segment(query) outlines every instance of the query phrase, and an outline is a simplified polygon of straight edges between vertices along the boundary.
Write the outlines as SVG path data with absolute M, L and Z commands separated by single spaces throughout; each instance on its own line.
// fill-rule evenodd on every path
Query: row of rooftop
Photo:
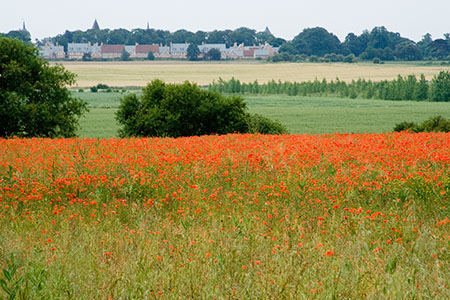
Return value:
M 91 59 L 119 59 L 125 49 L 130 54 L 130 58 L 139 59 L 144 59 L 148 57 L 148 53 L 152 52 L 155 58 L 187 58 L 187 53 L 188 43 L 171 43 L 165 46 L 156 44 L 148 45 L 142 45 L 138 44 L 132 45 L 116 45 L 81 43 L 69 43 L 67 47 L 67 54 L 64 50 L 64 47 L 60 45 L 55 45 L 51 43 L 46 43 L 40 50 L 41 55 L 45 58 L 50 59 L 58 59 L 81 60 L 86 54 L 90 55 Z M 238 45 L 235 43 L 233 47 L 226 47 L 226 44 L 204 44 L 198 46 L 201 56 L 212 49 L 216 49 L 220 51 L 222 59 L 261 58 L 272 56 L 278 53 L 279 47 L 273 47 L 267 43 L 253 46 L 246 46 L 243 44 Z

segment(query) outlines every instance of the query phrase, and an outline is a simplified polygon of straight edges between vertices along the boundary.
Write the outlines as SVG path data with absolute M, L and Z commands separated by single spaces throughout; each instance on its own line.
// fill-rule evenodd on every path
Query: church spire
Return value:
M 20 28 L 20 30 L 25 32 L 29 34 L 29 32 L 26 28 L 25 22 L 23 19 L 23 25 L 21 30 Z
M 100 28 L 98 24 L 98 23 L 96 18 L 92 27 L 92 30 L 100 30 Z

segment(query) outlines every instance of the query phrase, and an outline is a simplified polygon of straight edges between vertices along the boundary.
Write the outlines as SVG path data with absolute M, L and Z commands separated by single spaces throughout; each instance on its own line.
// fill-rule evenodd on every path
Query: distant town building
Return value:
M 89 43 L 68 43 L 67 58 L 73 60 L 81 60 L 86 53 L 90 53 L 92 59 L 119 59 L 124 49 L 130 54 L 130 58 L 144 59 L 148 57 L 148 53 L 152 52 L 156 58 L 187 58 L 187 53 L 188 43 L 171 43 L 165 46 L 156 44 L 150 45 L 141 45 L 137 43 L 134 45 L 108 45 L 104 44 L 100 45 L 96 44 L 92 45 Z M 227 48 L 225 44 L 209 44 L 203 43 L 199 46 L 200 56 L 203 56 L 212 49 L 216 49 L 220 51 L 222 59 L 245 59 L 266 58 L 274 55 L 278 53 L 279 47 L 273 47 L 267 43 L 251 46 L 246 46 L 242 44 Z M 44 57 L 52 59 L 62 59 L 62 46 L 55 46 L 47 45 L 40 49 L 46 53 Z M 58 54 L 56 58 L 55 54 L 50 55 L 49 52 Z
M 55 45 L 52 43 L 47 42 L 40 50 L 40 55 L 45 58 L 48 59 L 55 59 L 60 60 L 66 58 L 66 54 L 64 50 L 64 47 L 59 45 Z

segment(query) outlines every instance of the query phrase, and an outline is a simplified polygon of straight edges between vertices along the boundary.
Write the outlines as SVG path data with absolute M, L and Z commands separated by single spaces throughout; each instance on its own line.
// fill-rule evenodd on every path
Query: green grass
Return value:
M 304 133 L 317 134 L 340 132 L 345 133 L 379 133 L 392 131 L 395 124 L 405 121 L 423 121 L 432 116 L 441 115 L 446 118 L 450 118 L 450 103 L 423 102 L 411 101 L 395 101 L 341 98 L 333 96 L 319 97 L 305 97 L 299 96 L 293 97 L 282 95 L 272 96 L 245 96 L 251 113 L 258 113 L 271 118 L 277 119 L 288 128 L 291 133 L 298 134 Z
M 306 133 L 313 134 L 319 134 L 339 132 L 344 133 L 378 133 L 392 131 L 395 124 L 405 121 L 421 122 L 433 116 L 440 115 L 446 118 L 450 118 L 450 103 L 403 101 L 395 101 L 341 98 L 336 96 L 312 97 L 277 95 L 266 96 L 259 95 L 257 96 L 245 96 L 250 112 L 258 113 L 270 118 L 277 119 L 286 126 L 291 133 L 298 134 Z M 78 133 L 80 137 L 99 138 L 109 138 L 117 136 L 118 125 L 115 120 L 115 114 L 120 98 L 123 94 L 117 93 L 106 93 L 74 92 L 75 96 L 82 98 L 90 104 L 91 110 L 80 121 L 81 128 Z

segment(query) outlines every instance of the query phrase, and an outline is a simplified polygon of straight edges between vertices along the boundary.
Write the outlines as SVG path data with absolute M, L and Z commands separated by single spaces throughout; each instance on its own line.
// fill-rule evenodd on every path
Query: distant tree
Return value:
M 312 62 L 319 62 L 319 57 L 315 55 L 311 55 L 310 57 L 309 55 L 309 61 Z
M 428 48 L 428 52 L 430 56 L 436 58 L 441 59 L 445 59 L 450 53 L 450 43 L 448 40 L 440 39 L 436 39 L 429 44 L 427 48 Z
M 89 52 L 85 52 L 87 53 L 84 53 L 82 57 L 82 61 L 90 61 L 92 60 L 91 55 L 91 53 Z
M 374 57 L 376 58 L 372 58 L 374 59 L 372 60 L 374 64 L 380 64 L 381 62 L 381 61 L 378 57 Z
M 208 33 L 204 31 L 197 31 L 196 33 L 191 36 L 187 38 L 185 42 L 190 44 L 191 43 L 197 44 L 198 45 L 202 43 L 207 41 L 207 39 Z
M 31 42 L 31 37 L 29 32 L 24 30 L 15 30 L 8 32 L 6 35 L 6 37 L 18 39 L 25 42 Z
M 154 53 L 150 51 L 151 52 L 148 52 L 147 56 L 147 60 L 155 60 L 155 58 Z
M 342 49 L 341 44 L 339 40 L 336 36 L 329 32 L 325 29 L 320 27 L 310 28 L 305 29 L 298 35 L 294 38 L 292 42 L 293 46 L 298 50 L 298 54 L 302 54 L 322 56 L 329 53 L 341 53 Z
M 188 31 L 184 29 L 180 29 L 182 30 L 178 30 L 172 33 L 169 39 L 170 42 L 177 43 L 185 43 L 189 41 L 187 40 L 193 41 L 195 36 L 196 35 L 192 32 Z
M 130 59 L 130 54 L 126 51 L 125 47 L 122 51 L 120 58 L 121 61 L 129 61 Z
M 113 44 L 115 45 L 126 44 L 128 37 L 130 34 L 130 32 L 128 30 L 124 29 L 120 28 L 122 29 L 118 29 L 112 30 L 109 32 L 107 44 Z
M 423 56 L 419 49 L 414 43 L 407 41 L 406 41 L 397 45 L 395 49 L 394 53 L 397 58 L 397 59 L 411 61 L 418 60 L 422 60 Z
M 295 46 L 290 42 L 285 42 L 287 43 L 282 44 L 279 50 L 279 53 L 287 53 L 292 55 L 296 55 L 300 53 L 299 52 Z
M 429 85 L 426 79 L 424 74 L 421 74 L 420 78 L 415 88 L 414 93 L 414 99 L 416 100 L 423 101 L 427 99 L 428 99 L 429 89 Z
M 214 48 L 212 48 L 206 53 L 205 54 L 205 59 L 210 60 L 217 61 L 221 60 L 221 53 L 218 49 Z
M 424 58 L 430 58 L 430 52 L 431 52 L 429 48 L 430 44 L 433 42 L 432 35 L 429 33 L 428 33 L 423 36 L 422 40 L 417 43 L 417 46 L 421 52 Z
M 356 63 L 357 61 L 357 59 L 354 54 L 350 54 L 344 58 L 344 62 L 347 63 Z
M 284 62 L 288 61 L 288 62 L 293 60 L 294 59 L 294 55 L 284 52 L 282 53 L 280 53 L 276 54 L 270 58 L 270 61 L 275 62 Z
M 207 42 L 211 44 L 225 44 L 228 46 L 232 45 L 231 44 L 229 37 L 230 30 L 224 31 L 215 30 L 213 31 L 208 33 L 207 38 Z
M 246 45 L 252 45 L 256 44 L 256 31 L 245 27 L 241 27 L 237 29 L 230 33 L 230 39 L 234 42 L 238 44 L 244 43 Z
M 187 56 L 188 60 L 193 61 L 198 60 L 200 53 L 199 47 L 196 44 L 190 43 L 187 49 Z
M 449 102 L 450 100 L 450 73 L 447 71 L 441 71 L 439 74 L 434 76 L 431 82 L 430 91 L 430 97 L 432 101 L 445 102 Z
M 0 137 L 20 136 L 25 137 L 71 137 L 75 135 L 78 124 L 78 119 L 87 109 L 87 103 L 79 99 L 73 97 L 67 86 L 75 83 L 75 74 L 66 70 L 60 65 L 50 66 L 48 62 L 41 58 L 38 51 L 33 45 L 18 40 L 2 37 L 0 41 Z
M 362 43 L 360 39 L 353 33 L 349 33 L 346 37 L 344 43 L 343 43 L 345 47 L 347 47 L 348 50 L 356 56 L 358 56 L 363 52 L 365 51 L 365 48 Z

